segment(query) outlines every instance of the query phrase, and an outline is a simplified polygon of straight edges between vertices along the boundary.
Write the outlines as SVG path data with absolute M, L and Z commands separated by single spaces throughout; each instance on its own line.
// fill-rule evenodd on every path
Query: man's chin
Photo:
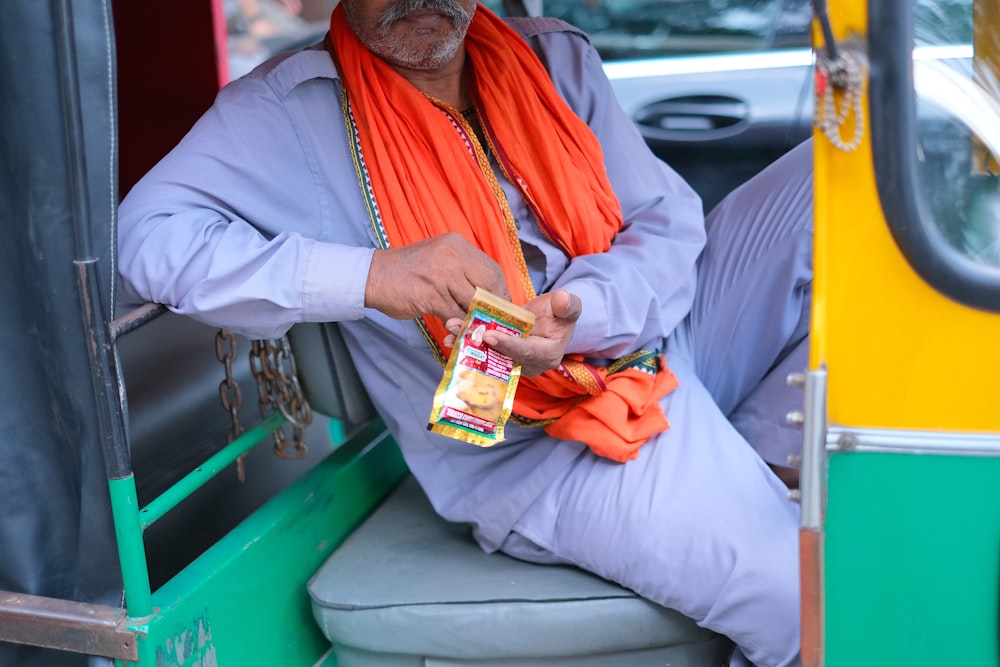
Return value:
M 369 45 L 370 49 L 391 65 L 417 71 L 432 71 L 440 69 L 452 62 L 457 54 L 461 41 L 452 39 L 446 40 L 451 43 L 441 43 L 431 48 L 411 49 L 405 48 L 398 39 L 390 39 L 383 43 Z M 419 33 L 411 33 L 419 36 Z M 426 41 L 426 35 L 422 38 Z

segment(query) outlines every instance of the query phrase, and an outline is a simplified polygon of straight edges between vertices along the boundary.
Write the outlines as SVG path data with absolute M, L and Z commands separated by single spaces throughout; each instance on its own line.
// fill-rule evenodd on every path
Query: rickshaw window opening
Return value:
M 879 26 L 877 33 L 871 33 L 868 42 L 870 66 L 869 99 L 873 162 L 877 188 L 887 223 L 894 240 L 915 272 L 938 292 L 959 303 L 989 312 L 1000 312 L 1000 265 L 977 261 L 950 241 L 934 217 L 942 208 L 935 210 L 931 198 L 936 190 L 948 184 L 948 178 L 929 185 L 922 180 L 920 170 L 926 158 L 926 137 L 920 135 L 914 79 L 914 8 L 909 0 L 868 0 L 869 25 Z

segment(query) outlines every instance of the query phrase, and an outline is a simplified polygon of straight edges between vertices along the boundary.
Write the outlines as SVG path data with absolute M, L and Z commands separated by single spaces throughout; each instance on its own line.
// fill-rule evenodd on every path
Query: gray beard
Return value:
M 474 4 L 469 14 L 454 0 L 400 0 L 387 7 L 380 18 L 373 34 L 365 34 L 353 20 L 352 13 L 347 11 L 348 22 L 365 45 L 374 53 L 393 65 L 421 71 L 433 71 L 446 65 L 454 59 L 464 39 L 476 7 Z M 443 38 L 423 48 L 413 48 L 395 41 L 389 34 L 392 26 L 412 11 L 424 8 L 440 11 L 452 21 L 455 30 Z

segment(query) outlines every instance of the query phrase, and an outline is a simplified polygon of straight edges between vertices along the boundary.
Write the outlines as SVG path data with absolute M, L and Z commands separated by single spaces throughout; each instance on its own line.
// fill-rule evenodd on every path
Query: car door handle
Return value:
M 725 96 L 702 95 L 679 97 L 658 101 L 644 107 L 635 113 L 634 119 L 646 138 L 675 141 L 694 141 L 729 136 L 739 131 L 749 118 L 749 104 L 739 99 Z

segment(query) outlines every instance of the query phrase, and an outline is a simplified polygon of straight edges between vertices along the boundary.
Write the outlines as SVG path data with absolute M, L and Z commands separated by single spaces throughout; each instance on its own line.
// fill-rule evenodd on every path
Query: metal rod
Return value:
M 803 442 L 802 464 L 800 470 L 801 498 L 801 508 L 800 525 L 803 529 L 814 530 L 821 530 L 825 510 L 827 457 L 826 450 L 826 386 L 827 376 L 825 368 L 809 371 L 806 376 L 804 404 Z
M 130 475 L 126 478 L 109 480 L 109 489 L 124 586 L 127 610 L 130 618 L 145 618 L 152 615 L 152 604 L 151 591 L 141 525 L 139 519 L 139 507 L 134 476 Z
M 801 529 L 800 534 L 801 646 L 801 667 L 824 667 L 824 633 L 825 601 L 823 587 L 824 569 L 823 552 L 824 534 L 821 530 Z
M 824 581 L 823 523 L 827 490 L 827 455 L 825 447 L 825 436 L 827 425 L 827 373 L 825 367 L 806 372 L 805 382 L 802 462 L 800 470 L 801 498 L 800 531 L 801 655 L 803 667 L 821 667 L 824 663 L 823 635 L 825 602 L 823 585 Z
M 259 424 L 249 429 L 146 505 L 140 512 L 141 528 L 145 530 L 226 467 L 288 421 L 280 411 L 275 411 Z
M 115 340 L 153 320 L 168 311 L 165 305 L 153 303 L 147 303 L 134 309 L 123 316 L 114 320 L 110 324 L 111 339 Z
M 979 457 L 985 458 L 1000 457 L 1000 433 L 972 433 L 874 428 L 863 428 L 836 426 L 830 426 L 825 435 L 825 443 L 827 451 L 836 452 L 856 452 Z
M 80 98 L 80 87 L 78 77 L 77 57 L 70 0 L 52 0 L 52 13 L 55 24 L 59 82 L 62 96 L 62 113 L 66 143 L 68 168 L 70 175 L 69 183 L 73 205 L 74 228 L 77 256 L 83 258 L 93 257 L 93 245 L 90 227 L 90 210 L 82 110 Z
M 88 352 L 91 362 L 92 380 L 106 473 L 108 480 L 128 478 L 132 473 L 123 406 L 123 391 L 114 344 L 110 338 L 106 315 L 100 295 L 100 279 L 97 259 L 75 261 Z
M 106 657 L 133 662 L 138 660 L 137 634 L 124 627 L 125 610 L 115 607 L 4 591 L 0 591 L 0 641 L 10 642 Z
M 819 23 L 823 34 L 828 60 L 835 63 L 839 58 L 838 46 L 831 25 L 827 10 L 827 5 L 825 0 L 812 0 L 812 5 L 814 14 Z

